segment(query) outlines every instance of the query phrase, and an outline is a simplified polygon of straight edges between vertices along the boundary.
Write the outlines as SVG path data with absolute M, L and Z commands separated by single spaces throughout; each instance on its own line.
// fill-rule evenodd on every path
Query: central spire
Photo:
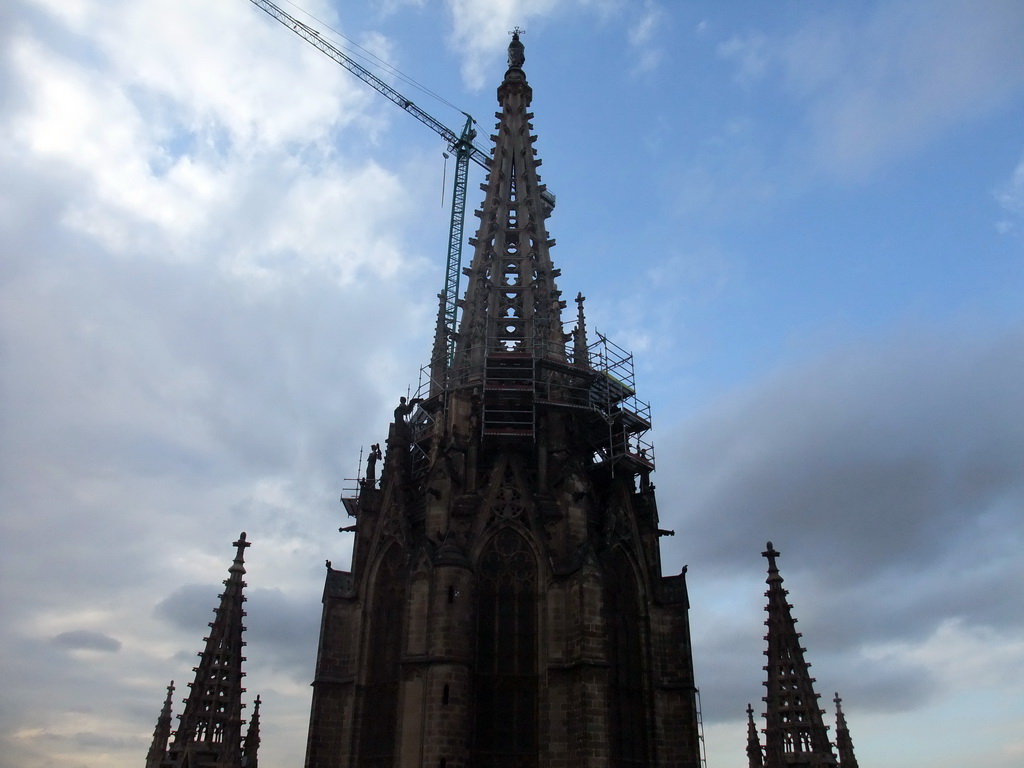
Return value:
M 355 518 L 351 573 L 328 568 L 307 755 L 307 768 L 415 765 L 455 768 L 497 766 L 665 766 L 699 768 L 700 754 L 684 575 L 662 576 L 657 509 L 650 477 L 649 409 L 635 398 L 632 357 L 603 338 L 589 348 L 580 294 L 574 333 L 565 334 L 546 224 L 554 201 L 539 179 L 523 47 L 516 30 L 509 47 L 507 72 L 496 92 L 500 108 L 472 261 L 450 368 L 443 322 L 436 329 L 429 389 L 398 400 L 378 483 L 375 452 L 355 498 L 344 498 L 346 510 Z
M 549 250 L 553 244 L 544 225 L 554 205 L 554 198 L 541 182 L 538 170 L 541 161 L 536 158 L 531 111 L 532 91 L 522 67 L 526 59 L 517 28 L 508 49 L 509 67 L 497 91 L 499 105 L 497 131 L 488 180 L 481 188 L 486 192 L 484 207 L 474 213 L 481 219 L 476 236 L 469 240 L 475 251 L 470 266 L 463 271 L 469 278 L 458 332 L 453 376 L 462 381 L 480 376 L 486 354 L 497 353 L 565 359 L 565 344 L 560 313 L 564 306 L 554 280 L 559 273 L 552 266 Z

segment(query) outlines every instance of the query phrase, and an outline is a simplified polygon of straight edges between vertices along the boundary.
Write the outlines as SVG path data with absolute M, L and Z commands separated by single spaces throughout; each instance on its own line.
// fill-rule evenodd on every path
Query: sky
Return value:
M 687 566 L 695 657 L 709 768 L 744 768 L 745 706 L 762 696 L 765 542 L 773 541 L 825 709 L 839 690 L 861 765 L 1016 768 L 1024 763 L 1024 53 L 1024 5 L 1012 0 L 905 2 L 589 0 L 305 0 L 285 7 L 369 62 L 388 61 L 382 76 L 447 125 L 460 129 L 465 110 L 490 134 L 510 29 L 522 27 L 543 177 L 559 201 L 549 224 L 562 291 L 587 295 L 588 325 L 634 352 L 639 395 L 653 404 L 657 486 L 666 574 Z M 169 680 L 176 681 L 176 715 L 241 530 L 248 533 L 247 702 L 260 693 L 265 764 L 302 765 L 325 560 L 345 566 L 352 542 L 339 496 L 356 475 L 361 450 L 384 438 L 397 399 L 415 387 L 429 351 L 446 250 L 452 168 L 436 135 L 244 0 L 7 0 L 0 8 L 0 747 L 6 768 L 126 768 L 143 762 Z M 472 169 L 468 206 L 479 207 L 481 171 Z

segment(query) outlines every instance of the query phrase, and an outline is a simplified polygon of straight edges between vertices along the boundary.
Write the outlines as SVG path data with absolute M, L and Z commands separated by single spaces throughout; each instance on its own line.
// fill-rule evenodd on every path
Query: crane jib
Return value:
M 253 4 L 335 61 L 354 75 L 441 136 L 456 157 L 444 292 L 445 302 L 444 316 L 448 337 L 448 361 L 450 365 L 454 350 L 454 332 L 456 328 L 457 302 L 460 278 L 466 194 L 468 179 L 468 162 L 472 160 L 486 171 L 490 171 L 490 152 L 476 145 L 473 140 L 476 134 L 473 128 L 475 120 L 465 112 L 467 120 L 460 136 L 321 36 L 316 30 L 289 14 L 269 0 L 250 0 Z

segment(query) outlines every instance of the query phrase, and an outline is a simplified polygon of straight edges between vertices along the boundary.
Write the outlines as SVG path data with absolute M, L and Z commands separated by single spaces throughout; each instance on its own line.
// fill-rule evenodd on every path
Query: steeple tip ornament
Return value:
M 524 107 L 528 107 L 532 99 L 532 91 L 528 85 L 525 73 L 522 68 L 525 61 L 524 47 L 520 39 L 521 29 L 517 27 L 510 32 L 512 39 L 508 47 L 508 68 L 505 74 L 504 79 L 497 92 L 499 103 L 504 104 L 506 97 L 514 93 L 523 96 L 522 102 Z
M 524 46 L 520 40 L 520 34 L 526 32 L 517 26 L 510 32 L 512 39 L 508 48 L 508 65 L 510 69 L 514 68 L 521 69 L 525 61 Z
M 246 533 L 243 531 L 240 535 L 238 540 L 232 544 L 236 547 L 236 554 L 232 565 L 229 569 L 230 573 L 239 572 L 245 574 L 244 563 L 244 550 L 252 544 L 246 540 Z
M 769 569 L 768 567 L 769 574 L 777 574 L 778 570 L 776 562 L 776 558 L 780 557 L 780 553 L 775 549 L 771 541 L 767 542 L 766 550 L 762 552 L 762 556 L 768 559 L 769 563 Z

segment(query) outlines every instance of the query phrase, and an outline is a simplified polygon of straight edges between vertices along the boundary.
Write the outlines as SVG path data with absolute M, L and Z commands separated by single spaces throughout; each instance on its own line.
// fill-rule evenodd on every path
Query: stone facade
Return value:
M 351 572 L 328 567 L 306 758 L 306 768 L 463 768 L 664 766 L 698 768 L 700 757 L 685 575 L 661 575 L 657 505 L 652 484 L 653 451 L 643 438 L 651 423 L 633 388 L 631 358 L 605 339 L 588 346 L 581 295 L 575 328 L 565 333 L 546 220 L 555 202 L 538 176 L 522 44 L 515 34 L 510 49 L 509 68 L 498 92 L 497 135 L 472 259 L 453 356 L 449 356 L 442 300 L 429 377 L 421 397 L 400 403 L 390 428 L 380 480 L 370 470 L 346 508 L 356 519 Z

